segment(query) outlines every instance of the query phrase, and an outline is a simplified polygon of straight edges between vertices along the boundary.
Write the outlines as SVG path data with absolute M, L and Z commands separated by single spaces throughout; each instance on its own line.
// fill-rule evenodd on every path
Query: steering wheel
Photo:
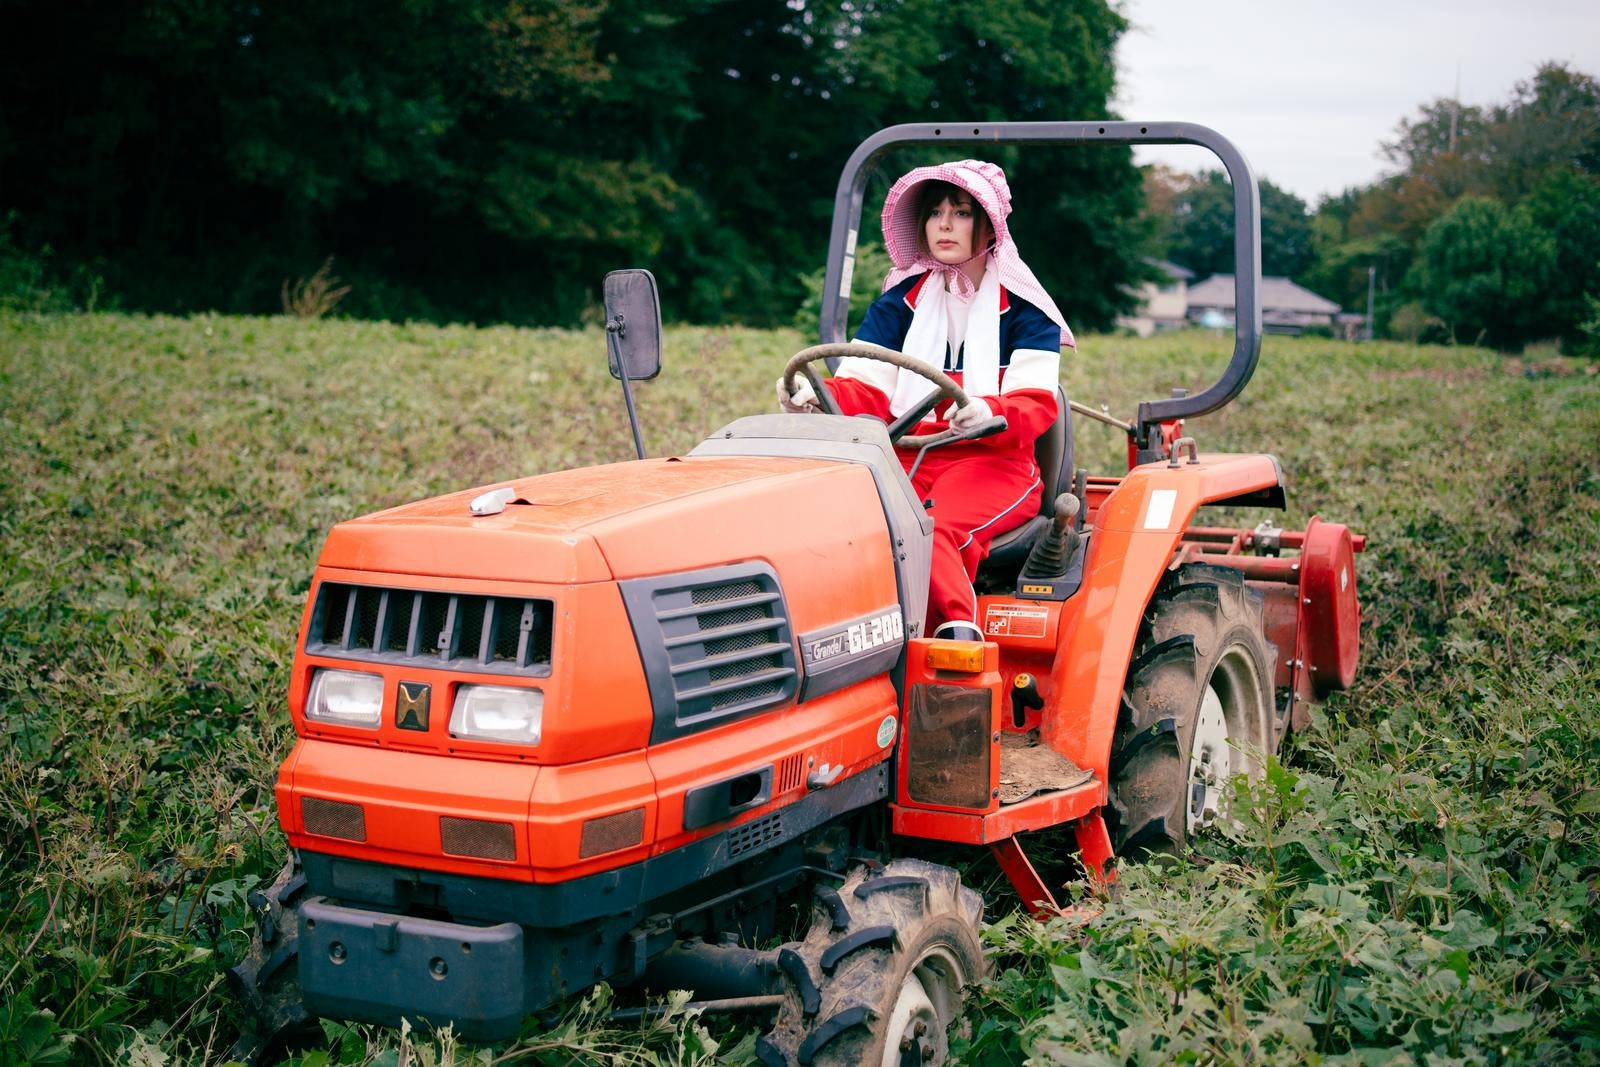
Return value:
M 945 401 L 964 407 L 970 400 L 960 385 L 941 370 L 911 356 L 881 347 L 859 343 L 832 343 L 811 346 L 793 355 L 784 368 L 783 378 L 791 394 L 797 384 L 795 374 L 803 372 L 812 385 L 825 411 L 830 414 L 842 414 L 837 403 L 811 365 L 824 358 L 858 357 L 887 363 L 920 375 L 935 385 L 937 390 L 888 425 L 887 430 L 891 443 L 898 448 L 919 448 L 944 435 L 936 434 L 907 436 L 907 431 Z

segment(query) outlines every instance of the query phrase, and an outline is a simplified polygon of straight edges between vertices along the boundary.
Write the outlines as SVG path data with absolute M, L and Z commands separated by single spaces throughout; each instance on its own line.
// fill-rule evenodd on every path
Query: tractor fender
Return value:
M 1130 471 L 1102 503 L 1094 518 L 1081 589 L 1064 605 L 1060 642 L 1051 669 L 1056 709 L 1041 720 L 1041 739 L 1076 763 L 1108 781 L 1110 751 L 1126 677 L 1145 609 L 1199 506 L 1282 491 L 1282 472 L 1276 457 L 1264 454 L 1202 454 L 1180 461 L 1145 464 Z
M 1354 553 L 1366 540 L 1353 537 L 1345 525 L 1323 521 L 1313 515 L 1307 526 L 1300 557 L 1299 616 L 1296 632 L 1304 637 L 1298 658 L 1310 673 L 1310 683 L 1317 699 L 1325 699 L 1331 692 L 1348 688 L 1354 680 L 1359 657 L 1359 636 L 1361 617 L 1354 572 Z

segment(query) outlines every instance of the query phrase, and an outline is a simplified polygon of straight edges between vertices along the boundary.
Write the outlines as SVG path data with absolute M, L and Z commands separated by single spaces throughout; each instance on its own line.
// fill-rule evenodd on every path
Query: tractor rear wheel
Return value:
M 818 887 L 811 928 L 806 938 L 779 951 L 786 996 L 772 1031 L 758 1042 L 758 1056 L 767 1067 L 895 1067 L 902 1064 L 941 1065 L 949 1061 L 948 1029 L 960 1017 L 964 988 L 983 977 L 984 961 L 979 936 L 983 904 L 980 894 L 962 885 L 957 871 L 916 859 L 897 859 L 878 870 L 855 869 L 840 888 Z
M 1224 813 L 1229 779 L 1242 772 L 1257 778 L 1263 770 L 1253 752 L 1271 753 L 1274 743 L 1272 689 L 1276 650 L 1265 638 L 1262 595 L 1247 587 L 1238 570 L 1198 563 L 1185 565 L 1165 578 L 1150 603 L 1124 689 L 1121 713 L 1112 748 L 1110 787 L 1113 847 L 1122 856 L 1180 852 L 1190 835 Z

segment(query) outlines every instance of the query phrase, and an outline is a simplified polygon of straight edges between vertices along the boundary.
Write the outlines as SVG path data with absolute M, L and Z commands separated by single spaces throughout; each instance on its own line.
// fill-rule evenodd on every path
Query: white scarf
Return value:
M 963 388 L 971 396 L 991 396 L 999 393 L 999 271 L 988 268 L 973 297 L 969 311 L 963 359 Z M 947 275 L 938 271 L 922 286 L 901 351 L 937 369 L 944 370 L 949 334 Z M 902 371 L 897 376 L 890 402 L 891 415 L 898 417 L 914 407 L 936 389 L 927 379 L 913 372 Z

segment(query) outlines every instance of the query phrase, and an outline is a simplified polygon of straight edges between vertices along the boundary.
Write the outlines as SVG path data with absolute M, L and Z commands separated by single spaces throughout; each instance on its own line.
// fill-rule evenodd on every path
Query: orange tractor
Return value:
M 766 1064 L 943 1063 L 964 987 L 982 977 L 981 900 L 954 869 L 914 857 L 934 841 L 987 847 L 1029 909 L 1047 915 L 1057 904 L 1022 849 L 1026 833 L 1070 825 L 1089 877 L 1111 877 L 1114 856 L 1175 849 L 1223 808 L 1223 787 L 1306 722 L 1306 704 L 1351 683 L 1360 629 L 1353 560 L 1363 540 L 1316 518 L 1302 531 L 1193 526 L 1202 505 L 1284 507 L 1284 477 L 1273 456 L 1209 454 L 1181 432 L 1182 419 L 1222 407 L 1246 385 L 1260 353 L 1259 217 L 1255 179 L 1232 144 L 1202 126 L 1107 122 L 891 127 L 861 144 L 838 184 L 819 345 L 792 359 L 784 374 L 808 373 L 828 397 L 815 362 L 883 351 L 841 344 L 856 231 L 871 165 L 892 147 L 1007 142 L 1198 143 L 1217 152 L 1233 178 L 1237 228 L 1237 345 L 1221 380 L 1202 392 L 1143 403 L 1128 424 L 1130 470 L 1114 478 L 1074 469 L 1069 404 L 1036 449 L 1047 489 L 1039 516 L 997 541 L 978 578 L 983 643 L 932 639 L 924 633 L 932 525 L 894 449 L 944 444 L 902 439 L 918 411 L 891 425 L 833 414 L 741 417 L 680 456 L 547 474 L 403 506 L 335 526 L 320 553 L 299 632 L 288 699 L 299 740 L 281 767 L 275 798 L 296 859 L 255 903 L 259 935 L 234 975 L 266 1039 L 314 1016 L 453 1027 L 468 1039 L 512 1037 L 526 1016 L 601 981 L 693 990 L 706 1010 L 769 1011 L 775 1020 L 758 1047 Z M 659 311 L 648 273 L 607 277 L 608 346 L 638 441 L 630 382 L 659 371 Z M 960 399 L 958 385 L 936 374 L 939 398 Z

